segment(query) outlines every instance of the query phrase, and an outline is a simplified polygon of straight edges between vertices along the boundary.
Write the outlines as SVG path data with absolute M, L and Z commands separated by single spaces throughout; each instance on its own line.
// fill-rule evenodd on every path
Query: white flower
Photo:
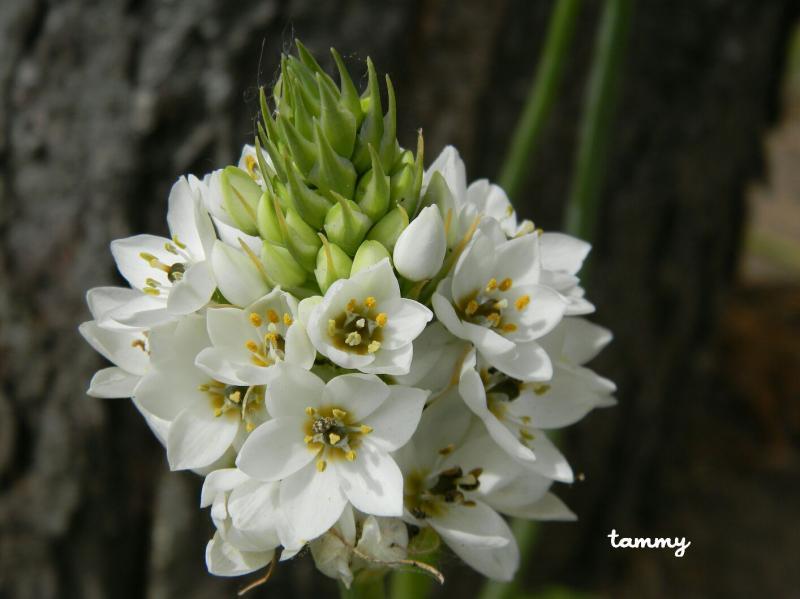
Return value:
M 433 278 L 440 270 L 444 259 L 447 247 L 444 224 L 439 209 L 434 206 L 427 206 L 419 214 L 400 235 L 394 248 L 393 259 L 395 267 L 402 276 L 412 281 L 421 281 Z
M 247 431 L 265 419 L 264 388 L 260 386 L 245 387 L 227 384 L 213 378 L 194 364 L 197 355 L 212 344 L 206 329 L 206 317 L 199 315 L 189 315 L 178 321 L 165 324 L 153 329 L 150 335 L 151 369 L 136 387 L 135 398 L 147 411 L 171 423 L 167 440 L 167 457 L 172 470 L 205 468 L 226 457 L 235 441 L 238 444 Z
M 514 378 L 525 381 L 548 380 L 552 375 L 552 364 L 545 350 L 535 341 L 551 331 L 562 319 L 567 303 L 558 292 L 539 283 L 540 268 L 538 246 L 538 235 L 532 234 L 509 240 L 495 246 L 487 236 L 478 231 L 459 259 L 451 276 L 441 282 L 433 296 L 432 301 L 437 317 L 455 335 L 473 343 L 481 354 L 492 366 Z
M 200 203 L 198 189 L 192 187 L 185 177 L 181 177 L 171 188 L 167 218 L 172 239 L 145 234 L 113 241 L 110 247 L 119 270 L 132 287 L 144 293 L 115 311 L 113 318 L 123 323 L 136 326 L 149 326 L 194 312 L 204 307 L 214 292 L 216 285 L 209 259 L 215 238 L 212 222 Z
M 594 311 L 594 306 L 584 298 L 584 291 L 577 276 L 587 255 L 591 249 L 591 245 L 583 240 L 561 233 L 553 232 L 543 232 L 540 237 L 541 265 L 542 263 L 541 283 L 547 285 L 560 292 L 568 300 L 568 305 L 565 315 L 585 315 Z
M 311 311 L 307 321 L 309 338 L 319 352 L 341 367 L 376 374 L 404 374 L 408 372 L 412 358 L 413 348 L 412 343 L 433 316 L 430 310 L 418 302 L 401 297 L 399 285 L 387 258 L 349 278 L 336 281 L 321 300 L 312 298 L 303 302 L 318 302 Z
M 414 353 L 409 373 L 405 375 L 397 375 L 393 378 L 397 383 L 420 388 L 431 391 L 434 395 L 456 385 L 461 372 L 461 363 L 472 346 L 464 340 L 454 336 L 438 321 L 433 321 L 414 342 Z
M 263 274 L 258 263 L 259 259 L 255 253 L 247 253 L 241 249 L 228 245 L 221 241 L 215 241 L 211 256 L 212 268 L 220 291 L 227 301 L 236 306 L 246 306 L 269 292 L 270 287 Z
M 253 478 L 266 481 L 281 481 L 280 500 L 290 524 L 300 539 L 311 540 L 329 529 L 339 518 L 348 500 L 354 507 L 368 514 L 396 516 L 402 512 L 402 476 L 397 466 L 388 453 L 405 444 L 416 428 L 427 393 L 420 390 L 397 385 L 389 386 L 373 375 L 349 374 L 333 378 L 327 384 L 310 372 L 291 364 L 282 364 L 269 387 L 269 412 L 273 419 L 261 425 L 246 440 L 237 459 L 237 466 Z
M 197 357 L 196 364 L 211 377 L 228 385 L 248 387 L 267 384 L 276 372 L 275 366 L 284 361 L 297 364 L 306 369 L 310 369 L 314 362 L 316 351 L 309 341 L 304 325 L 297 320 L 297 299 L 276 287 L 268 294 L 243 310 L 238 308 L 221 308 L 209 309 L 207 313 L 207 327 L 212 346 L 202 350 Z
M 484 461 L 478 466 L 465 469 L 460 458 L 462 441 L 465 437 L 471 421 L 467 410 L 460 410 L 457 398 L 449 396 L 436 401 L 426 410 L 412 442 L 394 454 L 404 473 L 404 518 L 410 523 L 420 527 L 431 526 L 460 558 L 487 577 L 506 581 L 511 579 L 519 564 L 519 551 L 511 530 L 501 516 L 487 504 L 477 491 L 485 486 L 490 488 L 502 486 L 520 473 L 513 462 L 502 456 L 499 460 L 491 454 L 491 443 L 483 443 L 484 455 L 494 458 L 491 463 Z M 471 454 L 476 453 L 467 446 Z
M 493 440 L 512 457 L 540 474 L 549 478 L 571 483 L 574 475 L 566 460 L 542 431 L 534 427 L 541 426 L 536 416 L 537 404 L 536 398 L 542 389 L 546 390 L 549 383 L 524 383 L 510 378 L 481 363 L 476 371 L 476 356 L 472 351 L 464 362 L 459 384 L 459 393 L 469 408 L 482 420 Z

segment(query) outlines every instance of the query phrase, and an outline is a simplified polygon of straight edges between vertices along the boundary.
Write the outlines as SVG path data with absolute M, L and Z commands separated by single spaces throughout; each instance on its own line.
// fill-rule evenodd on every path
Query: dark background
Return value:
M 413 147 L 416 127 L 424 128 L 428 161 L 448 142 L 460 148 L 472 178 L 496 176 L 531 80 L 552 4 L 525 0 L 313 1 L 90 1 L 3 0 L 0 4 L 0 597 L 19 598 L 232 597 L 241 583 L 206 575 L 202 551 L 211 531 L 208 513 L 199 511 L 199 478 L 167 471 L 163 452 L 129 402 L 87 399 L 84 389 L 101 360 L 77 335 L 77 324 L 89 317 L 82 298 L 89 287 L 120 282 L 107 247 L 110 240 L 133 233 L 165 231 L 166 193 L 178 174 L 200 174 L 236 160 L 242 144 L 251 140 L 257 85 L 273 80 L 280 52 L 297 36 L 328 65 L 326 49 L 334 44 L 359 73 L 368 53 L 392 77 L 398 92 L 400 140 Z M 787 118 L 784 75 L 798 9 L 792 0 L 639 1 L 635 7 L 587 286 L 599 310 L 593 319 L 613 329 L 616 339 L 594 366 L 619 384 L 619 407 L 591 415 L 564 435 L 565 452 L 585 480 L 559 492 L 580 516 L 579 523 L 544 525 L 533 559 L 523 566 L 527 589 L 556 584 L 613 597 L 792 597 L 800 593 L 800 480 L 797 475 L 800 428 L 800 299 L 796 278 L 759 277 L 764 268 L 739 269 L 748 234 L 748 195 L 769 203 L 773 157 L 789 179 L 787 212 L 770 217 L 780 227 L 797 218 L 800 185 L 791 185 L 800 143 L 764 152 L 763 136 Z M 584 3 L 561 91 L 524 192 L 513 199 L 518 211 L 545 228 L 560 228 L 601 2 Z M 336 588 L 306 558 L 284 565 L 256 597 L 307 596 Z M 681 560 L 667 551 L 611 551 L 606 536 L 612 527 L 628 536 L 685 536 L 693 543 Z M 474 596 L 477 578 L 453 559 L 445 559 L 446 595 Z

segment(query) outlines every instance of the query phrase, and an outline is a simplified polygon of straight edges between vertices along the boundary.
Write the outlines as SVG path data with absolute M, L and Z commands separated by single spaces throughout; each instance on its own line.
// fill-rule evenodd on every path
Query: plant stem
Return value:
M 521 116 L 516 128 L 511 145 L 506 155 L 499 179 L 500 184 L 512 198 L 518 194 L 531 168 L 531 163 L 540 137 L 540 133 L 553 105 L 560 82 L 568 47 L 573 36 L 577 16 L 581 4 L 581 0 L 558 0 L 551 15 L 544 47 L 536 71 L 536 75 L 531 87 Z
M 434 579 L 418 571 L 398 570 L 392 573 L 389 586 L 390 590 L 389 595 L 390 599 L 422 599 L 428 596 L 434 585 Z M 418 559 L 435 566 L 439 555 L 438 551 L 437 551 Z
M 633 4 L 633 0 L 609 0 L 605 3 L 596 43 L 595 57 L 590 76 L 571 188 L 566 210 L 566 231 L 587 240 L 593 239 L 605 171 L 617 94 L 619 77 L 626 47 Z

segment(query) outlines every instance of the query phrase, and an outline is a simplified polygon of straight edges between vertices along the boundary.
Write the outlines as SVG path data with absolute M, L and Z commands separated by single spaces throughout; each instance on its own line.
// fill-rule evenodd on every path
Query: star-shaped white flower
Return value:
M 323 298 L 311 298 L 303 302 L 318 302 L 310 311 L 307 324 L 309 338 L 319 352 L 341 367 L 369 373 L 401 375 L 409 371 L 413 353 L 412 342 L 423 330 L 433 315 L 429 309 L 414 300 L 402 298 L 398 282 L 387 258 L 347 279 L 336 281 L 328 290 Z
M 552 376 L 552 364 L 547 354 L 536 340 L 548 333 L 561 321 L 568 303 L 558 292 L 540 283 L 540 264 L 537 234 L 530 234 L 495 245 L 487 236 L 478 231 L 459 259 L 451 276 L 441 282 L 433 296 L 432 301 L 437 317 L 456 336 L 472 342 L 480 353 L 492 366 L 514 378 L 526 381 L 547 380 Z
M 246 440 L 237 459 L 237 466 L 251 477 L 266 481 L 281 481 L 280 502 L 297 537 L 307 541 L 317 537 L 333 526 L 348 502 L 366 514 L 397 516 L 402 513 L 402 474 L 389 453 L 405 444 L 416 428 L 427 394 L 422 390 L 396 385 L 388 386 L 374 375 L 348 374 L 336 377 L 325 383 L 312 373 L 292 364 L 283 364 L 269 386 L 268 409 L 272 419 L 259 426 Z
M 543 232 L 540 236 L 540 245 L 542 269 L 541 276 L 541 282 L 555 289 L 567 300 L 568 304 L 565 315 L 584 315 L 595 311 L 594 306 L 584 298 L 585 291 L 580 285 L 580 281 L 577 275 L 581 268 L 586 257 L 591 249 L 591 245 L 584 241 L 566 234 L 555 232 Z
M 273 291 L 244 309 L 234 308 L 214 308 L 207 311 L 207 327 L 212 346 L 200 351 L 195 363 L 211 377 L 228 385 L 248 387 L 267 384 L 276 372 L 276 365 L 286 361 L 310 370 L 317 353 L 307 337 L 304 325 L 297 320 L 298 301 L 292 296 L 276 287 Z
M 125 324 L 147 327 L 195 312 L 205 306 L 214 292 L 216 285 L 210 261 L 212 247 L 216 237 L 212 223 L 200 202 L 199 189 L 182 176 L 173 186 L 170 193 L 167 219 L 172 239 L 145 234 L 113 241 L 110 247 L 119 270 L 133 288 L 143 293 L 115 311 L 113 318 Z

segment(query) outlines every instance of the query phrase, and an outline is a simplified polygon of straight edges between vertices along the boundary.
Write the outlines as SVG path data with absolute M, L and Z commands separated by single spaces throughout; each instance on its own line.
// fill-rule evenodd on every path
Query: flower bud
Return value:
M 437 206 L 443 219 L 453 218 L 455 214 L 455 201 L 448 184 L 439 171 L 433 173 L 425 193 L 422 200 L 422 206 Z M 457 227 L 451 225 L 448 230 L 447 241 L 448 247 L 453 247 L 458 241 L 457 236 L 458 234 Z
M 417 202 L 417 195 L 415 191 L 415 182 L 416 178 L 413 166 L 405 164 L 396 173 L 392 175 L 390 184 L 392 201 L 402 206 L 408 214 L 414 214 Z
M 257 209 L 257 223 L 258 233 L 261 238 L 277 244 L 281 244 L 283 240 L 279 223 L 276 213 L 272 194 L 268 191 L 263 193 L 259 201 Z
M 407 279 L 414 281 L 420 281 L 433 278 L 441 268 L 447 248 L 444 225 L 441 215 L 437 207 L 429 206 L 421 211 L 418 215 L 401 234 L 394 248 L 393 255 L 396 270 Z
M 321 108 L 320 125 L 325 136 L 329 141 L 333 149 L 341 156 L 349 159 L 354 149 L 356 134 L 356 119 L 347 109 L 340 105 L 333 93 L 324 82 L 322 76 L 318 72 L 317 80 L 321 101 Z
M 369 95 L 362 99 L 362 106 L 366 114 L 360 130 L 353 161 L 358 171 L 363 172 L 369 168 L 370 162 L 370 157 L 368 149 L 370 143 L 376 148 L 380 148 L 384 130 L 380 91 L 377 74 L 372 60 L 368 56 L 367 60 L 368 74 L 368 85 Z
M 307 277 L 306 272 L 303 268 L 292 256 L 288 249 L 264 240 L 262 248 L 261 256 L 265 272 L 269 278 L 277 284 L 285 288 L 297 287 L 303 284 Z
M 314 271 L 315 277 L 322 293 L 324 294 L 330 286 L 337 280 L 350 277 L 352 262 L 345 252 L 337 245 L 329 242 L 324 235 L 319 234 L 322 246 L 318 251 L 316 259 L 316 268 Z
M 372 223 L 370 219 L 363 213 L 355 202 L 346 199 L 334 192 L 334 196 L 339 202 L 331 208 L 325 218 L 324 228 L 330 241 L 340 246 L 348 255 L 353 256 L 367 233 Z
M 324 192 L 335 192 L 348 199 L 353 198 L 357 174 L 352 163 L 348 160 L 336 154 L 322 131 L 320 123 L 315 118 L 314 123 L 314 137 L 316 146 L 317 160 L 308 176 L 309 180 Z
M 351 276 L 377 263 L 386 258 L 390 258 L 390 254 L 382 244 L 377 241 L 371 240 L 365 240 L 358 249 L 354 257 L 350 274 Z
M 361 105 L 359 94 L 340 55 L 335 49 L 331 48 L 331 53 L 336 64 L 340 79 L 340 99 L 343 106 L 354 116 L 357 127 L 360 127 L 364 118 L 364 114 Z
M 258 231 L 256 223 L 257 207 L 262 191 L 256 182 L 245 171 L 234 166 L 228 166 L 222 172 L 220 177 L 223 199 L 223 206 L 237 227 L 249 235 L 256 235 Z
M 363 175 L 356 190 L 356 199 L 359 206 L 371 220 L 377 221 L 385 214 L 389 206 L 390 194 L 389 178 L 385 174 L 380 159 L 371 144 L 369 148 L 372 161 L 372 169 Z
M 326 215 L 331 207 L 331 202 L 326 198 L 307 187 L 299 178 L 299 174 L 291 166 L 287 164 L 287 172 L 289 187 L 289 192 L 292 203 L 302 218 L 313 227 L 317 229 L 321 228 L 325 220 Z
M 409 224 L 408 214 L 402 206 L 397 206 L 381 218 L 370 230 L 366 238 L 380 242 L 390 253 L 394 248 L 396 243 L 401 233 Z
M 279 113 L 277 121 L 278 126 L 278 130 L 284 143 L 289 150 L 293 161 L 304 177 L 308 175 L 315 163 L 316 157 L 316 149 L 314 144 L 303 137 L 289 120 L 283 113 Z
M 316 264 L 318 250 L 320 249 L 321 243 L 316 231 L 309 226 L 293 209 L 289 209 L 286 214 L 285 221 L 287 229 L 286 242 L 286 246 L 290 251 L 295 259 L 309 272 L 313 272 Z

